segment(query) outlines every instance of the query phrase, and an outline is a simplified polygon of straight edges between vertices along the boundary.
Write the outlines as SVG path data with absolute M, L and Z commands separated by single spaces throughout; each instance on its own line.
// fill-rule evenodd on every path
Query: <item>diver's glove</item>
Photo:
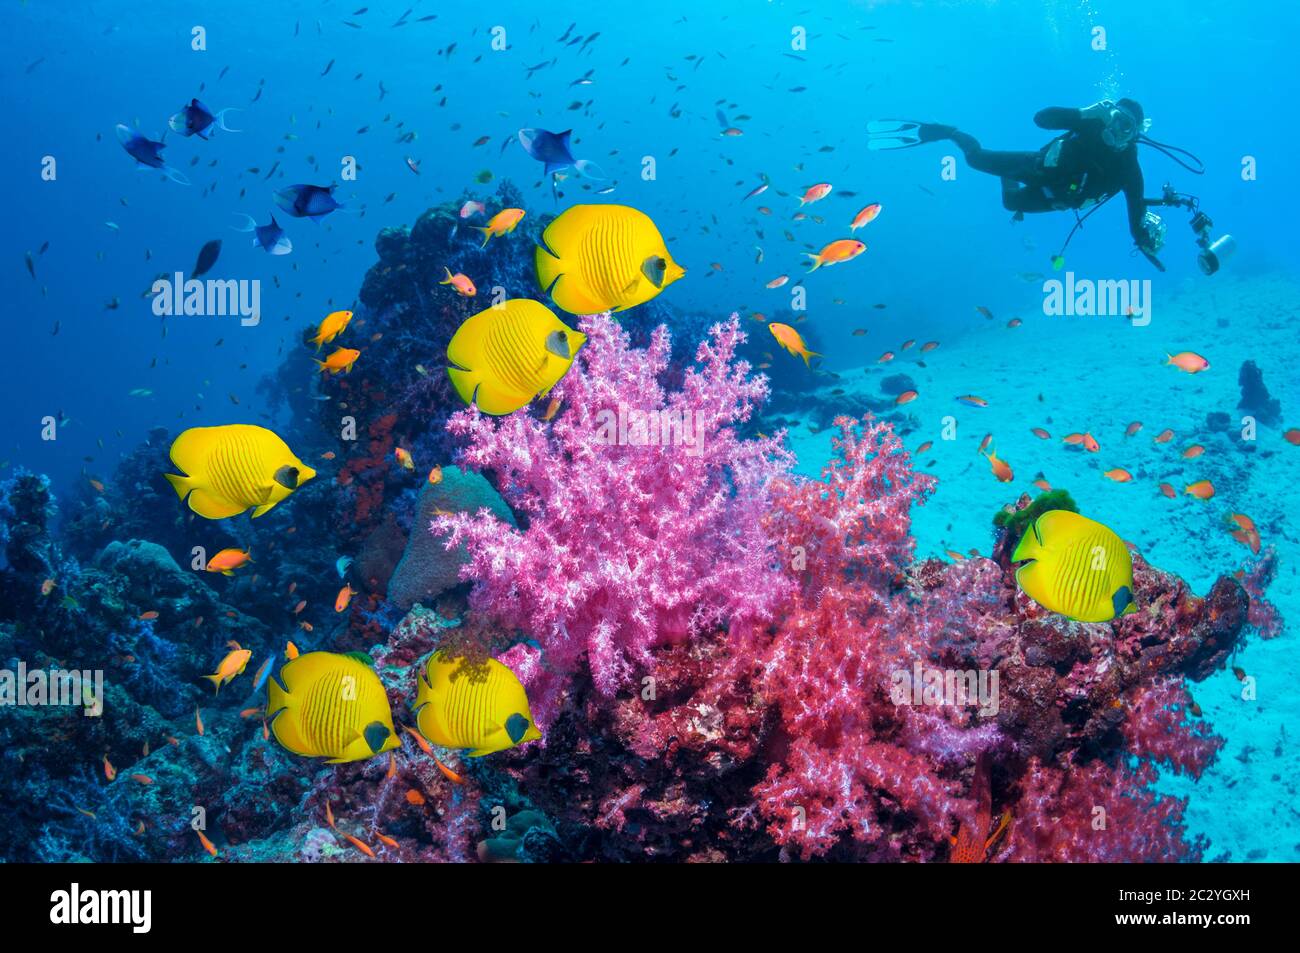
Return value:
M 1111 100 L 1103 100 L 1081 109 L 1079 114 L 1086 119 L 1099 119 L 1107 122 L 1115 105 Z

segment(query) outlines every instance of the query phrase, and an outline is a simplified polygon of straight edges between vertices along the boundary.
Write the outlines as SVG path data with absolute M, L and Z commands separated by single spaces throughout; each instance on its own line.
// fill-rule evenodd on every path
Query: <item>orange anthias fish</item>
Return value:
M 316 361 L 319 369 L 322 373 L 337 374 L 341 372 L 349 372 L 360 355 L 360 351 L 356 349 L 338 348 L 323 361 Z
M 355 847 L 367 856 L 373 858 L 376 856 L 372 848 L 351 834 L 340 832 L 344 838 L 350 842 Z
M 1153 442 L 1162 444 L 1171 441 L 1175 433 L 1170 429 L 1165 429 L 1158 434 L 1153 438 Z
M 1163 495 L 1169 498 L 1175 498 L 1176 494 L 1175 488 L 1170 484 L 1162 482 L 1158 485 L 1160 490 Z
M 286 642 L 285 656 L 286 660 L 291 660 L 298 658 L 300 653 L 296 645 L 291 641 Z
M 773 289 L 781 287 L 787 283 L 789 279 L 788 275 L 783 274 L 772 280 L 766 283 L 765 287 L 769 289 Z
M 434 485 L 441 483 L 443 479 L 443 472 L 440 466 L 435 465 L 430 469 L 428 476 L 428 483 Z
M 433 755 L 432 749 L 427 740 L 418 732 L 408 726 L 402 725 L 403 729 L 414 738 L 423 752 L 431 756 Z
M 334 606 L 336 613 L 340 613 L 346 610 L 355 592 L 349 584 L 345 584 L 338 592 Z
M 1293 445 L 1300 446 L 1300 428 L 1292 428 L 1283 433 L 1283 437 L 1285 440 Z
M 1197 498 L 1203 500 L 1208 500 L 1215 495 L 1215 488 L 1210 480 L 1200 480 L 1186 486 L 1184 492 Z
M 1166 366 L 1172 365 L 1185 372 L 1194 374 L 1209 369 L 1210 365 L 1207 359 L 1193 352 L 1181 352 L 1175 355 L 1167 355 Z
M 551 398 L 545 411 L 542 418 L 542 422 L 548 422 L 553 419 L 558 412 L 563 402 L 562 397 L 556 396 Z M 441 471 L 439 471 L 439 479 L 441 479 Z
M 950 837 L 951 848 L 949 863 L 981 863 L 987 860 L 991 849 L 1005 831 L 1010 821 L 1009 811 L 1002 814 L 996 828 L 989 833 L 992 822 L 992 799 L 987 758 L 982 754 L 977 762 L 971 792 L 976 800 L 976 809 L 973 826 L 962 821 L 955 836 Z
M 882 211 L 883 206 L 878 203 L 873 203 L 866 206 L 857 213 L 850 224 L 851 231 L 855 231 L 859 228 L 864 226 L 875 220 Z
M 196 731 L 199 736 L 203 736 L 205 732 L 204 724 L 200 714 L 200 710 L 196 705 L 195 717 Z
M 205 568 L 209 572 L 219 572 L 227 576 L 232 576 L 234 570 L 252 561 L 248 550 L 242 551 L 232 548 L 228 548 L 220 551 L 209 559 Z
M 502 236 L 513 231 L 525 214 L 525 210 L 517 208 L 507 208 L 500 211 L 490 219 L 487 226 L 475 227 L 484 234 L 483 247 L 485 247 L 490 238 L 496 236 Z
M 103 768 L 106 779 L 110 782 L 114 781 L 118 773 L 109 760 L 106 753 L 103 760 Z
M 890 351 L 885 351 L 880 357 L 876 363 L 886 363 L 894 359 L 894 353 Z
M 914 400 L 919 396 L 917 391 L 913 390 L 908 390 L 898 395 L 895 401 L 895 405 L 902 405 L 910 402 Z
M 986 455 L 990 462 L 992 472 L 1000 482 L 1011 482 L 1013 478 L 1013 472 L 1011 467 L 1003 460 L 997 457 L 995 450 L 990 450 Z
M 1238 526 L 1230 534 L 1235 540 L 1248 546 L 1253 554 L 1258 555 L 1261 542 L 1260 535 L 1252 519 L 1244 514 L 1234 513 L 1229 516 L 1229 524 Z
M 853 239 L 842 239 L 831 242 L 823 247 L 819 253 L 804 253 L 814 261 L 809 272 L 815 271 L 823 265 L 833 265 L 853 259 L 864 252 L 867 246 L 863 242 Z
M 229 682 L 244 671 L 252 654 L 251 650 L 243 649 L 238 642 L 232 641 L 227 644 L 232 649 L 220 662 L 215 673 L 204 677 L 214 683 L 214 694 L 218 694 L 221 684 Z
M 319 325 L 316 335 L 310 339 L 318 351 L 324 343 L 329 343 L 339 336 L 347 326 L 353 317 L 353 311 L 336 311 L 326 316 Z
M 216 857 L 218 853 L 217 849 L 208 837 L 200 830 L 195 831 L 203 847 L 212 857 Z
M 1042 427 L 1036 427 L 1031 429 L 1032 434 L 1041 439 L 1050 439 L 1050 433 Z
M 796 329 L 786 324 L 773 322 L 768 325 L 770 331 L 781 346 L 792 355 L 802 357 L 806 365 L 810 367 L 810 357 L 815 356 L 823 356 L 818 353 L 809 351 Z
M 914 453 L 919 456 L 933 447 L 933 441 L 926 441 L 917 448 Z
M 1138 421 L 1134 421 L 1127 426 L 1125 433 L 1125 437 L 1133 436 L 1141 430 L 1143 426 L 1142 422 Z
M 406 470 L 414 470 L 414 465 L 413 460 L 409 452 L 400 446 L 394 449 L 394 455 L 398 463 Z
M 1186 459 L 1193 459 L 1203 454 L 1205 450 L 1204 445 L 1194 444 L 1186 449 L 1181 456 Z
M 808 188 L 804 194 L 799 200 L 800 206 L 813 203 L 822 199 L 829 195 L 833 187 L 831 183 L 818 183 Z
M 449 269 L 445 267 L 446 279 L 438 283 L 441 285 L 446 285 L 450 284 L 460 295 L 467 297 L 472 297 L 476 295 L 476 287 L 470 278 L 462 273 L 452 274 Z
M 455 771 L 448 767 L 435 757 L 435 763 L 443 775 L 452 783 L 458 785 L 463 785 L 465 780 Z
M 1131 473 L 1125 469 L 1117 467 L 1105 472 L 1104 476 L 1116 482 L 1124 483 L 1131 482 L 1133 478 Z

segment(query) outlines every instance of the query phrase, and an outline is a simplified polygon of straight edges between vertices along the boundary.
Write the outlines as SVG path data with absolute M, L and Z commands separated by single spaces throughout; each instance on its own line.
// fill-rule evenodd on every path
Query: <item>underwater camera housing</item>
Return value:
M 1167 182 L 1163 187 L 1161 198 L 1145 200 L 1148 206 L 1154 205 L 1187 208 L 1192 214 L 1189 224 L 1196 237 L 1195 242 L 1201 250 L 1197 257 L 1199 269 L 1207 276 L 1217 273 L 1228 258 L 1236 251 L 1236 241 L 1230 234 L 1225 233 L 1213 238 L 1213 221 L 1200 207 L 1197 197 L 1178 192 Z

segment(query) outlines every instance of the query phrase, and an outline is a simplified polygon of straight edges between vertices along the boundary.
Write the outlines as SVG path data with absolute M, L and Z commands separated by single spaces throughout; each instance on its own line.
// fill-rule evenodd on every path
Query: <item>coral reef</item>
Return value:
M 471 556 L 463 575 L 477 582 L 470 603 L 508 628 L 527 630 L 540 644 L 550 672 L 570 675 L 585 659 L 598 691 L 611 696 L 650 662 L 652 648 L 723 628 L 742 629 L 769 621 L 781 586 L 761 524 L 768 505 L 768 486 L 791 462 L 778 437 L 741 439 L 735 429 L 768 393 L 764 379 L 750 377 L 748 364 L 732 360 L 742 335 L 737 317 L 712 329 L 678 391 L 665 392 L 657 377 L 668 368 L 671 344 L 665 327 L 655 333 L 647 350 L 631 349 L 627 335 L 609 316 L 593 316 L 581 323 L 589 340 L 554 393 L 563 409 L 549 425 L 522 413 L 495 420 L 471 408 L 454 415 L 447 428 L 469 442 L 460 459 L 467 467 L 494 472 L 505 501 L 527 518 L 527 529 L 515 530 L 490 513 L 444 515 L 434 522 L 449 546 L 465 545 Z M 530 691 L 536 720 L 548 726 L 559 701 L 550 691 Z
M 419 493 L 418 507 L 409 541 L 388 585 L 387 600 L 404 611 L 418 601 L 427 603 L 460 583 L 460 568 L 469 562 L 469 553 L 464 547 L 449 552 L 432 533 L 434 519 L 445 513 L 477 514 L 484 510 L 503 524 L 516 528 L 514 516 L 487 480 L 480 474 L 450 466 L 442 468 L 441 482 L 433 484 L 426 483 Z
M 1265 594 L 1277 568 L 1272 548 L 1200 596 L 1133 553 L 1136 613 L 1102 624 L 1072 623 L 1019 592 L 1008 557 L 1025 525 L 1046 509 L 1075 506 L 1064 490 L 1011 502 L 995 516 L 993 559 L 916 560 L 910 514 L 932 491 L 899 439 L 916 422 L 889 399 L 909 378 L 880 371 L 880 394 L 847 404 L 833 372 L 784 375 L 778 392 L 752 366 L 788 360 L 761 325 L 677 312 L 659 299 L 626 315 L 584 318 L 588 342 L 553 394 L 554 417 L 538 406 L 498 419 L 461 405 L 442 374 L 444 344 L 461 320 L 484 305 L 439 285 L 445 267 L 499 283 L 511 296 L 536 296 L 530 242 L 550 217 L 527 218 L 514 235 L 481 246 L 457 210 L 467 195 L 379 234 L 349 336 L 363 352 L 354 372 L 313 383 L 309 345 L 288 356 L 262 394 L 292 417 L 283 435 L 321 474 L 261 520 L 198 521 L 161 480 L 173 434 L 158 429 L 106 477 L 61 500 L 63 536 L 51 534 L 57 507 L 44 477 L 19 471 L 0 485 L 0 655 L 10 667 L 98 669 L 103 676 L 102 712 L 81 705 L 0 706 L 0 799 L 17 806 L 0 826 L 0 860 L 207 860 L 201 829 L 220 861 L 380 861 L 1197 860 L 1207 846 L 1185 835 L 1185 802 L 1154 790 L 1161 771 L 1199 777 L 1222 747 L 1188 688 L 1224 667 L 1249 632 L 1275 638 L 1283 624 Z M 417 669 L 434 649 L 501 658 L 524 682 L 545 739 L 478 760 L 427 746 L 407 731 L 391 756 L 329 767 L 289 754 L 268 735 L 252 672 L 281 658 L 288 639 L 304 650 L 364 651 L 372 657 L 399 726 L 409 726 Z M 781 423 L 794 411 L 834 430 L 833 455 L 817 480 L 795 476 Z M 247 672 L 215 694 L 204 679 L 233 640 L 254 652 Z M 231 578 L 202 572 L 193 551 L 248 547 L 255 562 Z M 1242 371 L 1255 413 L 1275 406 L 1258 375 Z M 517 205 L 519 194 L 503 182 L 489 205 Z M 356 594 L 340 612 L 333 602 L 345 580 Z M 1006 821 L 1005 830 L 982 852 L 985 829 Z M 418 462 L 412 473 L 393 458 L 400 446 Z

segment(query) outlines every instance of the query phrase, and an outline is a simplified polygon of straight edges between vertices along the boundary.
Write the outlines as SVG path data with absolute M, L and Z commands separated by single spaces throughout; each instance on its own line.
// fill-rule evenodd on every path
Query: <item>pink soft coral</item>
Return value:
M 767 621 L 789 584 L 773 565 L 773 552 L 762 527 L 771 479 L 788 471 L 793 459 L 777 437 L 741 438 L 736 429 L 769 394 L 765 378 L 751 376 L 748 363 L 735 360 L 735 349 L 744 338 L 737 318 L 713 327 L 678 391 L 666 392 L 659 382 L 671 354 L 669 332 L 660 326 L 646 350 L 631 349 L 627 334 L 606 314 L 581 322 L 589 340 L 554 393 L 563 410 L 549 423 L 523 412 L 496 419 L 469 408 L 450 418 L 449 431 L 469 442 L 462 459 L 465 466 L 494 473 L 504 498 L 524 518 L 527 528 L 516 530 L 485 512 L 442 516 L 433 523 L 451 546 L 464 542 L 471 556 L 462 576 L 476 581 L 471 606 L 540 642 L 542 654 L 521 650 L 513 661 L 526 669 L 535 717 L 544 726 L 554 718 L 564 677 L 577 670 L 585 655 L 596 689 L 609 696 L 650 665 L 653 647 L 724 626 L 738 632 Z
M 898 589 L 915 547 L 910 532 L 910 507 L 931 492 L 933 478 L 912 471 L 909 457 L 889 425 L 868 418 L 861 422 L 839 417 L 833 456 L 819 481 L 788 482 L 777 495 L 767 525 L 779 541 L 799 582 L 776 635 L 748 647 L 757 660 L 756 688 L 779 707 L 784 753 L 754 790 L 774 840 L 807 856 L 828 852 L 844 834 L 875 849 L 871 857 L 892 857 L 899 847 L 886 835 L 903 813 L 918 823 L 922 840 L 943 841 L 958 804 L 958 785 L 940 775 L 945 761 L 965 759 L 998 741 L 996 728 L 967 725 L 968 713 L 952 714 L 890 702 L 893 673 L 908 670 L 923 651 L 911 643 L 913 627 L 906 625 L 907 601 Z

